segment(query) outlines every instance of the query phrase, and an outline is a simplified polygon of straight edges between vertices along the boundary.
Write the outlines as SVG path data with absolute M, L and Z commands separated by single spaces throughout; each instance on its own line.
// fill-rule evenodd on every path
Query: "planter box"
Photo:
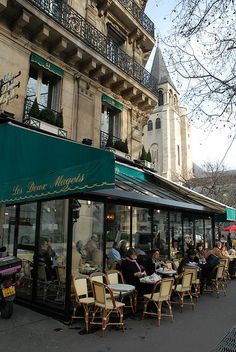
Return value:
M 131 160 L 131 156 L 130 155 L 123 152 L 110 147 L 107 147 L 104 149 L 112 152 L 116 155 L 127 159 L 130 160 Z
M 63 129 L 45 122 L 32 117 L 28 117 L 23 120 L 23 122 L 27 125 L 32 126 L 40 129 L 54 134 L 60 136 L 67 138 L 67 131 Z

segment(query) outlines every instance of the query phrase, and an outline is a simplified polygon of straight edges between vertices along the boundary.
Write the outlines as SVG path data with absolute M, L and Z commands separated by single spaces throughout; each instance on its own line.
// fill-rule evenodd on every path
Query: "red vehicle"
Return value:
M 10 318 L 13 312 L 13 303 L 16 293 L 16 288 L 15 290 L 16 282 L 16 274 L 21 270 L 22 264 L 21 260 L 15 257 L 9 256 L 5 256 L 7 257 L 0 258 L 0 316 L 5 319 Z M 6 247 L 1 247 L 0 252 L 6 252 Z

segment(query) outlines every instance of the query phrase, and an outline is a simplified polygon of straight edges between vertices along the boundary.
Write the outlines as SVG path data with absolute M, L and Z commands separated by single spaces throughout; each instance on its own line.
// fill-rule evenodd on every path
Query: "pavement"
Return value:
M 95 330 L 88 334 L 84 333 L 84 325 L 82 320 L 72 324 L 71 326 L 65 325 L 61 322 L 50 317 L 40 314 L 29 309 L 15 304 L 13 317 L 8 320 L 0 319 L 0 351 L 9 352 L 65 352 L 69 351 L 104 352 L 146 352 L 154 350 L 160 352 L 210 352 L 223 338 L 227 333 L 236 323 L 236 280 L 231 280 L 227 288 L 227 296 L 221 294 L 219 298 L 211 294 L 203 294 L 199 300 L 194 311 L 192 311 L 190 306 L 185 306 L 182 314 L 178 305 L 173 305 L 174 323 L 168 317 L 161 319 L 161 326 L 157 327 L 156 318 L 146 318 L 140 321 L 140 315 L 125 318 L 126 328 L 124 332 L 120 330 L 112 328 L 107 329 L 105 337 L 101 337 L 101 330 Z

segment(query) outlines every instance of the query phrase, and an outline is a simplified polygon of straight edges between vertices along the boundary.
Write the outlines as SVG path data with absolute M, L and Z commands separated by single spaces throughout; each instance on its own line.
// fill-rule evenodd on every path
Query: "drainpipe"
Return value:
M 74 109 L 72 116 L 74 116 L 74 120 L 73 117 L 71 123 L 72 135 L 72 139 L 76 141 L 77 141 L 78 133 L 79 115 L 79 88 L 81 76 L 81 74 L 76 74 L 74 77 L 74 85 L 73 104 L 73 111 Z

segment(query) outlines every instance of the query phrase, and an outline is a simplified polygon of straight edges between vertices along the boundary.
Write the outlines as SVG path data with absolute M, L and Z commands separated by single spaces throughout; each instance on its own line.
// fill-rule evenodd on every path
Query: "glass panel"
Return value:
M 63 309 L 64 307 L 65 295 L 66 273 L 67 240 L 68 208 L 68 200 L 53 200 L 51 201 L 43 202 L 42 201 L 39 245 L 37 275 L 37 300 L 43 301 L 46 305 L 57 306 Z
M 0 225 L 1 223 L 0 230 L 0 247 L 6 246 L 6 252 L 2 253 L 0 253 L 0 256 L 13 255 L 15 224 L 15 219 L 16 207 L 14 206 L 4 207 L 6 206 L 0 206 Z
M 35 239 L 36 221 L 37 203 L 31 203 L 20 206 L 19 226 L 18 236 L 17 253 L 17 257 L 22 260 L 21 281 L 21 286 L 17 290 L 17 296 L 22 298 L 31 300 L 32 296 L 33 278 L 34 253 Z
M 184 252 L 185 252 L 192 246 L 194 246 L 193 231 L 193 222 L 191 217 L 184 217 L 183 221 L 183 225 L 184 241 Z
M 168 212 L 163 210 L 154 210 L 153 218 L 154 234 L 153 243 L 153 247 L 159 249 L 160 251 L 161 256 L 165 258 L 168 258 L 169 253 L 168 252 L 169 245 L 168 240 Z
M 125 257 L 128 246 L 129 248 L 130 238 L 130 207 L 128 206 L 109 204 L 107 208 L 106 221 L 107 230 L 106 235 L 106 243 L 107 269 L 116 268 L 119 266 L 121 259 Z
M 151 250 L 152 245 L 153 237 L 151 230 L 151 218 L 150 214 L 149 209 L 145 208 L 140 208 L 134 207 L 133 209 L 132 224 L 132 228 L 133 238 L 132 236 L 133 243 L 133 247 L 137 248 L 138 254 L 144 254 L 148 251 Z
M 104 221 L 104 207 L 103 203 L 95 202 L 88 200 L 79 200 L 80 208 L 79 217 L 73 226 L 73 236 L 72 259 L 72 275 L 78 275 L 78 273 L 89 274 L 94 271 L 98 269 L 102 270 L 103 260 L 103 243 Z
M 200 243 L 204 244 L 204 220 L 202 219 L 196 219 L 195 222 L 195 242 L 196 246 Z
M 176 257 L 178 258 L 182 256 L 182 247 L 183 243 L 182 238 L 182 222 L 181 213 L 179 212 L 170 212 L 170 225 L 171 241 L 170 252 L 170 256 L 174 258 Z
M 205 248 L 212 248 L 213 246 L 212 229 L 212 225 L 210 217 L 209 219 L 205 219 Z

